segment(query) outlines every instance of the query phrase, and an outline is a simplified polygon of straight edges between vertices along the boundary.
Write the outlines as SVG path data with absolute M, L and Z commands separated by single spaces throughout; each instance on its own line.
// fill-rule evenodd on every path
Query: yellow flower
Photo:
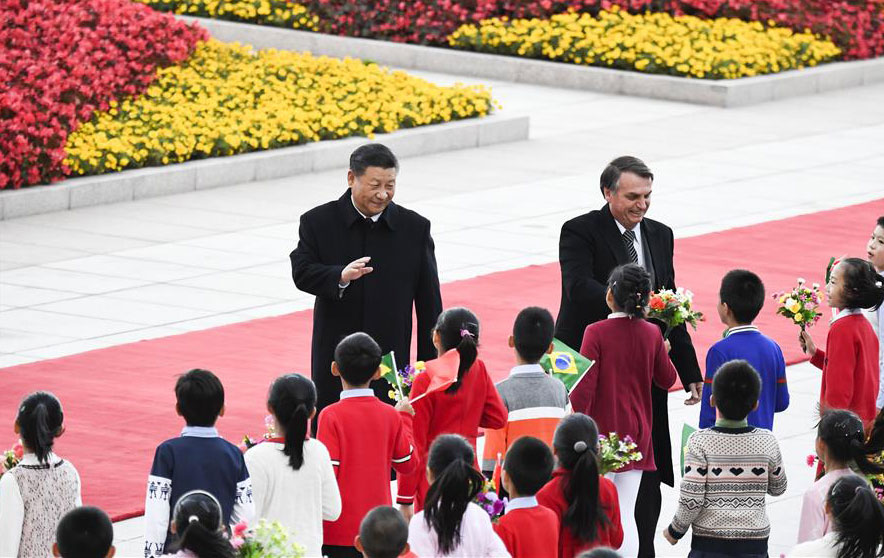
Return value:
M 791 312 L 796 313 L 801 309 L 801 305 L 799 301 L 790 297 L 784 303 L 784 307 Z
M 494 105 L 489 88 L 480 85 L 441 87 L 409 74 L 352 59 L 337 59 L 274 49 L 256 52 L 250 45 L 226 44 L 213 40 L 200 44 L 186 62 L 159 70 L 155 80 L 141 97 L 121 101 L 113 112 L 101 111 L 67 138 L 65 161 L 76 175 L 91 174 L 205 158 L 358 135 L 369 137 L 398 129 L 490 114 Z
M 793 318 L 794 322 L 796 323 L 800 323 L 804 321 L 804 317 L 803 314 L 795 314 Z
M 830 40 L 808 33 L 795 33 L 788 29 L 730 18 L 705 20 L 692 16 L 674 16 L 664 13 L 630 14 L 613 5 L 609 11 L 601 11 L 595 19 L 591 14 L 570 12 L 554 15 L 547 19 L 519 19 L 493 18 L 462 26 L 448 37 L 449 46 L 462 49 L 555 60 L 579 64 L 602 66 L 710 79 L 730 79 L 810 66 L 834 59 L 841 52 Z

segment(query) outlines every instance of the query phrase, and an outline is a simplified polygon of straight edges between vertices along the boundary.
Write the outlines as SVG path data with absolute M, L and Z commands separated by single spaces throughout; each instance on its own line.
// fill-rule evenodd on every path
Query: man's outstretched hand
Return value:
M 340 284 L 345 286 L 354 280 L 356 280 L 372 272 L 374 268 L 367 266 L 371 259 L 371 257 L 368 256 L 362 257 L 350 263 L 341 271 Z

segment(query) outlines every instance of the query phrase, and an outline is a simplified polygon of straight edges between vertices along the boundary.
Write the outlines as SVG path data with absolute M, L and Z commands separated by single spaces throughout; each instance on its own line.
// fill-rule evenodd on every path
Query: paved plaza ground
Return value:
M 508 112 L 531 116 L 531 140 L 402 160 L 396 201 L 431 218 L 442 282 L 557 260 L 559 228 L 565 220 L 602 204 L 597 177 L 607 161 L 620 154 L 633 154 L 645 159 L 655 173 L 654 200 L 648 216 L 671 225 L 679 238 L 884 198 L 884 84 L 741 108 L 726 109 L 485 80 Z M 287 255 L 296 244 L 298 216 L 311 207 L 339 196 L 346 186 L 343 160 L 341 170 L 0 222 L 0 368 L 89 350 L 311 308 L 313 298 L 294 289 Z M 770 500 L 771 557 L 787 552 L 795 541 L 800 497 L 813 478 L 803 459 L 813 450 L 813 417 L 819 389 L 819 371 L 804 363 L 788 369 L 792 406 L 776 419 L 775 431 L 786 459 L 790 488 L 785 496 Z M 141 555 L 141 519 L 117 523 L 118 556 Z M 681 392 L 670 395 L 671 435 L 678 441 L 682 422 L 696 423 L 699 407 L 684 407 Z M 660 528 L 672 517 L 677 497 L 675 491 L 666 490 Z M 672 548 L 659 537 L 659 556 L 686 556 L 690 542 Z M 844 249 L 861 256 L 865 237 Z M 440 84 L 456 81 L 457 77 L 423 74 Z M 770 238 L 788 251 L 789 238 Z M 680 284 L 690 284 L 690 277 L 679 276 Z

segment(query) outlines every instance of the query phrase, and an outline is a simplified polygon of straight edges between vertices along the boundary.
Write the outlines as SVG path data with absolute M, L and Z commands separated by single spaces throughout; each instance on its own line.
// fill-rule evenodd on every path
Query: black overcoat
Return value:
M 606 318 L 610 311 L 605 300 L 607 279 L 615 267 L 630 262 L 618 228 L 607 204 L 603 208 L 579 216 L 566 222 L 562 227 L 559 246 L 559 257 L 562 279 L 561 303 L 556 325 L 556 337 L 573 348 L 580 348 L 586 325 Z M 659 222 L 645 218 L 640 223 L 642 239 L 649 251 L 654 271 L 654 290 L 675 288 L 675 276 L 673 263 L 674 237 L 671 228 Z M 652 435 L 655 458 L 662 482 L 674 486 L 671 451 L 666 390 L 652 386 L 653 426 Z M 670 355 L 683 385 L 703 381 L 695 351 L 686 328 L 683 324 L 672 331 L 669 337 L 672 349 Z
M 336 401 L 341 390 L 340 380 L 331 375 L 330 367 L 337 342 L 350 333 L 364 331 L 376 339 L 384 353 L 394 350 L 399 367 L 409 363 L 414 310 L 417 318 L 417 358 L 426 360 L 436 357 L 430 334 L 441 309 L 441 294 L 429 220 L 414 212 L 391 202 L 376 223 L 362 217 L 354 208 L 349 188 L 340 199 L 316 207 L 301 216 L 298 245 L 290 255 L 293 280 L 298 289 L 316 296 L 314 308 L 311 359 L 311 373 L 318 392 L 318 410 Z M 363 256 L 370 256 L 373 272 L 352 282 L 344 289 L 339 288 L 340 274 L 347 264 Z M 374 386 L 377 394 L 385 399 L 389 388 L 381 381 Z

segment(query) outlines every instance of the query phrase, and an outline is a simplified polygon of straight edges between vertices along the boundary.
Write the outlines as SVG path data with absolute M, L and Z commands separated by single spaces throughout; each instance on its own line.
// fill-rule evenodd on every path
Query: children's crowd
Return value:
M 215 558 L 236 557 L 230 530 L 239 522 L 278 521 L 309 556 L 385 558 L 424 557 L 605 558 L 636 555 L 635 505 L 641 474 L 669 456 L 655 456 L 651 439 L 651 385 L 669 389 L 677 377 L 659 328 L 643 319 L 651 288 L 647 272 L 633 263 L 614 269 L 608 284 L 609 319 L 587 326 L 580 352 L 596 363 L 571 393 L 538 364 L 553 348 L 553 318 L 546 309 L 530 307 L 518 312 L 509 341 L 517 364 L 496 386 L 479 356 L 479 318 L 466 308 L 450 308 L 440 315 L 432 336 L 438 355 L 457 350 L 460 362 L 455 381 L 443 389 L 431 391 L 427 375 L 418 375 L 409 397 L 392 407 L 376 398 L 370 386 L 381 374 L 382 348 L 366 333 L 352 333 L 337 344 L 332 371 L 344 387 L 339 401 L 319 412 L 315 438 L 310 431 L 318 396 L 311 380 L 293 373 L 272 381 L 266 403 L 279 433 L 244 452 L 219 436 L 214 424 L 224 412 L 224 385 L 211 371 L 194 369 L 181 376 L 175 385 L 176 411 L 186 423 L 179 436 L 159 444 L 147 478 L 144 557 Z M 753 324 L 764 303 L 765 289 L 757 274 L 735 269 L 722 278 L 718 314 L 727 328 L 723 338 L 708 350 L 699 429 L 686 442 L 678 509 L 661 535 L 674 546 L 691 530 L 689 557 L 767 557 L 770 526 L 765 497 L 784 494 L 788 477 L 773 429 L 774 415 L 790 405 L 784 358 L 780 347 Z M 884 351 L 881 347 L 884 317 L 884 217 L 880 218 L 868 246 L 868 259 L 845 258 L 833 270 L 825 292 L 835 315 L 823 349 L 803 330 L 799 344 L 823 372 L 815 452 L 819 460 L 818 479 L 803 497 L 797 546 L 788 555 L 849 558 L 884 556 L 884 508 L 865 476 L 884 474 Z M 37 392 L 23 398 L 13 425 L 26 452 L 19 465 L 0 476 L 0 556 L 96 558 L 114 556 L 112 524 L 104 512 L 81 504 L 78 470 L 51 450 L 65 428 L 61 402 L 51 393 Z M 615 432 L 634 439 L 643 458 L 613 473 L 600 475 L 599 433 Z M 496 522 L 474 501 L 498 462 L 502 463 L 499 492 L 509 496 L 505 512 Z M 476 453 L 481 428 L 485 433 L 484 454 Z M 396 479 L 396 509 L 392 505 L 391 476 Z

